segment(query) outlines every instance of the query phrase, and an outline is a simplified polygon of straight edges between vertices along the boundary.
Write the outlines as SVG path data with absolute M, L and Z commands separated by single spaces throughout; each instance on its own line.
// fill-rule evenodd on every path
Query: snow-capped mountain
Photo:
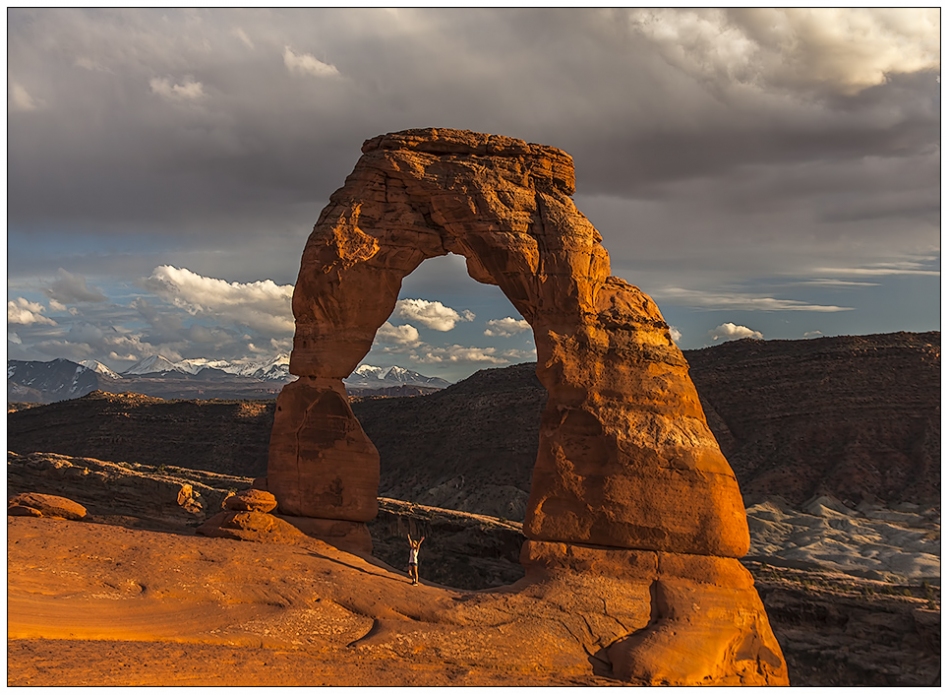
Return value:
M 49 402 L 81 397 L 100 387 L 100 381 L 96 372 L 80 364 L 61 358 L 46 362 L 8 360 L 8 401 Z
M 91 360 L 84 360 L 78 364 L 83 367 L 96 373 L 110 378 L 117 379 L 121 378 L 119 374 L 105 365 L 98 361 L 90 359 Z
M 121 373 L 123 375 L 139 375 L 171 372 L 194 373 L 185 368 L 176 366 L 176 364 L 160 355 L 154 355 L 145 358 L 136 363 Z
M 231 361 L 194 358 L 174 362 L 160 355 L 153 355 L 143 359 L 119 374 L 97 360 L 86 360 L 81 364 L 63 359 L 46 362 L 12 360 L 8 362 L 8 401 L 41 402 L 45 403 L 81 397 L 95 390 L 118 393 L 132 392 L 166 398 L 274 398 L 283 386 L 296 378 L 289 373 L 289 354 L 282 354 L 265 361 Z M 361 364 L 343 383 L 353 389 L 380 389 L 404 386 L 426 387 L 430 389 L 442 389 L 451 383 L 438 377 L 430 377 L 400 366 L 382 367 Z
M 438 377 L 430 377 L 397 365 L 389 367 L 381 367 L 363 364 L 356 368 L 352 374 L 343 381 L 346 386 L 372 389 L 403 385 L 425 386 L 435 388 L 445 388 L 451 383 Z
M 185 359 L 174 362 L 160 355 L 146 357 L 124 371 L 122 375 L 138 375 L 178 373 L 193 375 L 197 375 L 204 369 L 218 370 L 230 374 L 268 381 L 288 381 L 292 378 L 289 372 L 289 354 L 282 354 L 270 360 L 262 362 L 230 362 L 226 360 L 211 360 L 204 358 Z

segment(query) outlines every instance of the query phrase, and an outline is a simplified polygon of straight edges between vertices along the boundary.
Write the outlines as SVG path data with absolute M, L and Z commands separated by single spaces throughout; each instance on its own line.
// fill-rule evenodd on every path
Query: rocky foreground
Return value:
M 233 492 L 249 487 L 251 479 L 172 467 L 114 463 L 44 454 L 8 455 L 9 494 L 31 491 L 67 496 L 87 508 L 86 519 L 9 518 L 9 685 L 229 684 L 234 685 L 298 684 L 567 685 L 616 683 L 595 635 L 618 634 L 635 624 L 638 600 L 606 573 L 565 575 L 536 568 L 526 576 L 519 560 L 524 540 L 518 523 L 381 498 L 379 515 L 370 525 L 375 557 L 349 553 L 307 537 L 293 536 L 288 543 L 245 542 L 193 535 Z M 915 577 L 860 568 L 828 568 L 775 554 L 772 562 L 760 555 L 746 560 L 786 660 L 792 685 L 931 685 L 939 683 L 939 580 L 919 579 L 931 566 L 922 552 L 908 553 L 917 559 L 901 566 Z M 779 548 L 779 537 L 761 533 L 755 520 L 814 530 L 816 518 L 831 528 L 842 525 L 818 506 L 846 518 L 858 528 L 882 522 L 938 544 L 938 521 L 912 512 L 878 509 L 846 515 L 825 498 L 809 515 L 780 512 L 780 506 L 748 511 L 754 546 Z M 421 587 L 411 587 L 403 570 L 406 532 L 425 536 Z

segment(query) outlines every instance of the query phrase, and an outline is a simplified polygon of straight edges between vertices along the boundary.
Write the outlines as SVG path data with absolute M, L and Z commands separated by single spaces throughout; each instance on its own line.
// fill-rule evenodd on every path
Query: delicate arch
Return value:
M 346 413 L 339 413 L 339 398 L 325 399 L 328 392 L 344 396 L 342 382 L 370 350 L 376 332 L 393 311 L 404 278 L 425 260 L 451 252 L 465 256 L 469 274 L 477 281 L 497 285 L 532 327 L 538 354 L 537 374 L 548 391 L 525 526 L 530 539 L 736 557 L 748 552 L 748 531 L 737 483 L 707 426 L 685 362 L 653 301 L 638 289 L 609 274 L 609 259 L 598 232 L 573 204 L 574 172 L 571 158 L 562 151 L 509 138 L 461 131 L 428 129 L 379 136 L 363 144 L 363 155 L 344 185 L 332 195 L 307 242 L 293 299 L 296 328 L 290 370 L 301 378 L 280 393 L 271 444 L 268 484 L 286 514 L 363 522 L 374 516 L 379 457 L 344 400 Z M 326 437 L 326 418 L 333 418 L 334 440 Z M 322 404 L 333 402 L 333 414 Z

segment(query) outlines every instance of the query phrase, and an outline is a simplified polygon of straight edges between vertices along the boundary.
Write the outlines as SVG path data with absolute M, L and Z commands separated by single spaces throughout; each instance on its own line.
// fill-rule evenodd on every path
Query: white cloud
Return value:
M 751 329 L 747 327 L 734 324 L 730 323 L 724 323 L 710 331 L 708 334 L 713 341 L 722 340 L 732 340 L 746 338 L 763 339 L 764 337 L 762 333 Z
M 166 99 L 178 101 L 199 99 L 205 95 L 202 84 L 190 78 L 186 78 L 182 84 L 172 83 L 171 78 L 152 78 L 149 83 L 152 92 Z
M 86 280 L 83 276 L 67 272 L 63 268 L 59 268 L 58 277 L 44 293 L 51 299 L 50 306 L 57 310 L 64 310 L 64 303 L 91 302 L 103 302 L 108 298 L 97 288 L 88 286 Z M 56 306 L 52 305 L 55 300 Z
M 814 331 L 808 331 L 803 334 L 804 339 L 805 338 L 809 338 L 818 337 L 823 335 L 821 331 L 817 330 Z
M 32 97 L 23 86 L 16 82 L 11 81 L 9 87 L 8 100 L 9 108 L 14 111 L 20 111 L 25 112 L 38 110 L 40 102 Z
M 703 80 L 727 79 L 736 83 L 754 84 L 760 88 L 825 86 L 849 95 L 885 82 L 890 74 L 940 69 L 939 8 L 921 9 L 792 8 L 776 9 L 730 9 L 635 10 L 630 15 L 630 27 L 654 43 L 666 60 L 688 74 Z
M 411 359 L 424 364 L 461 363 L 468 363 L 507 364 L 510 360 L 497 354 L 497 349 L 493 347 L 482 348 L 478 347 L 466 347 L 459 345 L 454 345 L 442 347 L 427 346 L 411 354 Z
M 437 301 L 431 301 L 420 299 L 403 299 L 396 303 L 395 313 L 401 317 L 421 324 L 430 329 L 443 332 L 452 330 L 458 322 L 466 322 L 471 321 L 476 317 L 473 312 L 466 310 L 460 312 Z
M 8 302 L 8 323 L 22 325 L 40 324 L 45 325 L 57 325 L 56 322 L 41 313 L 46 309 L 40 304 L 20 297 L 16 299 Z
M 833 274 L 859 276 L 883 276 L 906 275 L 917 275 L 939 277 L 941 273 L 937 270 L 928 269 L 921 263 L 908 261 L 902 262 L 870 265 L 865 267 L 843 268 L 818 268 L 817 272 L 828 274 Z
M 8 332 L 8 342 L 18 345 L 22 345 L 22 341 L 16 332 Z
M 413 346 L 419 344 L 419 332 L 414 326 L 407 324 L 396 326 L 386 321 L 377 331 L 376 336 L 376 340 L 385 344 L 405 346 Z
M 288 46 L 286 46 L 283 54 L 284 64 L 290 72 L 296 72 L 302 74 L 307 74 L 318 77 L 326 77 L 339 75 L 339 71 L 334 65 L 322 62 L 309 53 L 297 54 Z
M 681 339 L 682 335 L 681 331 L 674 326 L 670 325 L 669 328 L 671 337 L 674 342 L 678 343 Z
M 525 320 L 506 317 L 501 319 L 492 319 L 487 322 L 487 328 L 484 332 L 484 336 L 495 337 L 509 337 L 521 332 L 530 330 L 530 324 Z
M 242 283 L 201 276 L 187 269 L 170 266 L 161 266 L 154 269 L 149 277 L 143 280 L 143 286 L 160 297 L 193 315 L 214 317 L 269 334 L 289 334 L 294 330 L 291 302 L 293 285 L 277 285 L 271 280 Z
M 672 303 L 686 306 L 724 308 L 751 311 L 791 311 L 834 312 L 849 311 L 854 308 L 829 305 L 809 304 L 800 300 L 782 299 L 736 292 L 715 294 L 708 292 L 675 287 L 653 290 L 653 298 L 668 300 Z

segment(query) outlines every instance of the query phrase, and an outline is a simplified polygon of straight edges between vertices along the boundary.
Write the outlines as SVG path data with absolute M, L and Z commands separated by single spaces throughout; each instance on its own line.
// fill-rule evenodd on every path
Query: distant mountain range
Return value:
M 49 362 L 8 360 L 8 402 L 49 403 L 81 397 L 96 390 L 114 393 L 129 392 L 169 399 L 184 398 L 211 399 L 268 399 L 276 397 L 282 386 L 297 378 L 289 373 L 289 355 L 282 354 L 268 361 L 252 363 L 238 363 L 200 358 L 187 359 L 174 362 L 160 355 L 149 356 L 120 373 L 95 360 L 89 360 L 79 363 L 64 359 L 56 359 Z M 451 383 L 437 377 L 429 377 L 399 366 L 383 367 L 362 364 L 343 382 L 352 395 L 414 395 L 444 388 Z
M 797 509 L 814 497 L 827 494 L 851 507 L 864 503 L 937 505 L 940 500 L 940 332 L 929 332 L 779 341 L 742 340 L 684 353 L 710 427 L 738 478 L 747 507 L 778 495 Z M 522 520 L 537 452 L 541 415 L 548 394 L 536 377 L 534 363 L 483 370 L 456 384 L 423 397 L 354 399 L 352 410 L 381 455 L 379 494 L 416 503 Z M 39 451 L 155 465 L 168 464 L 249 477 L 266 476 L 267 452 L 275 403 L 167 402 L 133 396 L 101 394 L 13 413 L 8 416 L 8 449 L 22 454 Z
M 369 365 L 360 365 L 349 377 L 343 380 L 348 387 L 375 389 L 404 385 L 417 386 L 425 386 L 440 389 L 448 387 L 452 383 L 440 378 L 425 376 L 417 372 L 398 366 L 394 366 L 386 368 Z

